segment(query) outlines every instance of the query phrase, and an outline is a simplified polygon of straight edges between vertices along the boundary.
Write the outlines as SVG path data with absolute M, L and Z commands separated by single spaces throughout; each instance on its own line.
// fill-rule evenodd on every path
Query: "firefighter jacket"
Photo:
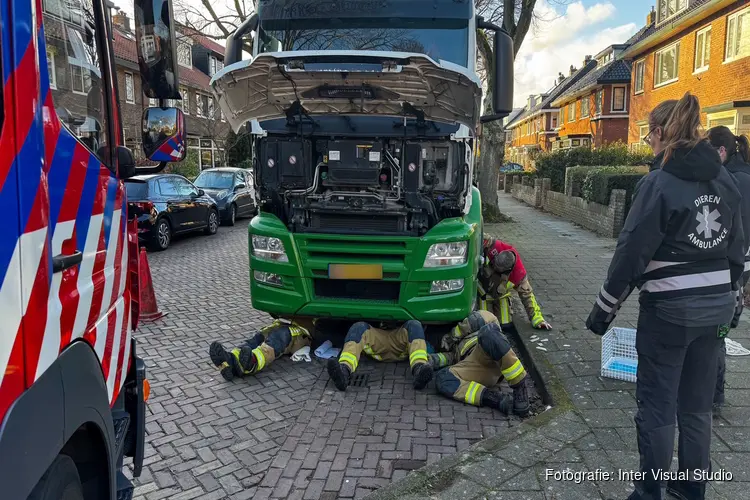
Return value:
M 508 299 L 513 288 L 517 291 L 531 324 L 535 327 L 544 321 L 541 310 L 535 297 L 522 260 L 516 249 L 512 246 L 499 240 L 489 239 L 484 241 L 483 247 L 484 253 L 484 265 L 480 268 L 479 277 L 479 292 L 482 297 L 488 296 L 492 299 Z M 510 250 L 515 254 L 516 262 L 509 274 L 500 274 L 491 266 L 492 259 L 501 252 Z
M 434 357 L 438 367 L 453 365 L 466 358 L 472 351 L 478 342 L 479 331 L 484 324 L 494 323 L 498 323 L 497 319 L 491 312 L 480 310 L 474 312 L 467 318 L 458 323 L 450 332 L 449 346 L 447 351 L 430 355 L 431 361 Z
M 275 320 L 270 324 L 262 328 L 259 332 L 266 336 L 275 329 L 281 326 L 288 326 L 292 337 L 296 337 L 301 335 L 305 337 L 311 338 L 312 336 L 310 332 L 314 330 L 317 320 L 308 318 L 295 318 L 291 320 L 280 318 Z
M 741 196 L 734 180 L 721 163 L 717 153 L 705 140 L 694 147 L 677 149 L 668 161 L 645 176 L 637 185 L 632 205 L 619 238 L 607 275 L 587 322 L 587 327 L 595 333 L 603 334 L 616 315 L 619 308 L 636 286 L 640 289 L 641 307 L 656 309 L 670 318 L 675 318 L 687 325 L 704 326 L 728 322 L 724 315 L 727 299 L 732 302 L 732 292 L 742 275 L 744 267 L 742 216 L 739 208 Z M 662 155 L 656 158 L 656 165 L 662 164 Z M 729 304 L 729 319 L 734 306 Z

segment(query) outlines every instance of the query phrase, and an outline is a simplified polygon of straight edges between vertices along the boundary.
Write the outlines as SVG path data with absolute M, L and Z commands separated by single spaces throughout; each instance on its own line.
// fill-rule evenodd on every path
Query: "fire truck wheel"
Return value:
M 66 455 L 58 455 L 37 484 L 27 500 L 84 500 L 81 482 L 74 461 Z

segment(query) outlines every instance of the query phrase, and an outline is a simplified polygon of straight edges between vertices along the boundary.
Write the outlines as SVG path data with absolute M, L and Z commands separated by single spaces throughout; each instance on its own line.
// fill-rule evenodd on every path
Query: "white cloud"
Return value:
M 541 0 L 537 5 L 535 12 L 537 19 L 528 34 L 516 58 L 515 65 L 515 94 L 514 102 L 516 106 L 523 106 L 530 94 L 537 94 L 550 90 L 560 72 L 568 76 L 570 65 L 580 68 L 586 55 L 594 55 L 610 45 L 624 42 L 637 31 L 638 27 L 633 23 L 605 28 L 597 28 L 601 24 L 614 18 L 617 9 L 610 3 L 598 3 L 586 8 L 581 1 L 569 4 L 564 13 L 557 10 L 545 0 Z

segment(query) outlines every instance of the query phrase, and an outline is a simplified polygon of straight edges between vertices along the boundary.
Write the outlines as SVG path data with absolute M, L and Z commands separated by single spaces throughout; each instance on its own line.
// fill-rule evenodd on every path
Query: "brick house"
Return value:
M 188 150 L 197 154 L 200 169 L 224 166 L 224 141 L 230 129 L 219 108 L 214 102 L 209 85 L 211 75 L 223 66 L 223 47 L 194 31 L 180 27 L 177 36 L 177 59 L 179 64 L 180 92 L 183 99 L 168 103 L 182 108 L 186 119 Z M 121 11 L 112 16 L 114 37 L 113 43 L 119 91 L 120 109 L 123 122 L 123 135 L 126 144 L 137 155 L 141 155 L 141 119 L 144 108 L 156 105 L 156 101 L 147 99 L 141 88 L 135 37 L 128 16 Z
M 558 120 L 559 112 L 551 103 L 591 71 L 596 65 L 592 62 L 587 60 L 581 70 L 570 65 L 568 77 L 560 73 L 552 89 L 545 93 L 529 96 L 525 107 L 505 125 L 506 135 L 505 161 L 517 163 L 528 169 L 534 168 L 534 156 L 542 151 L 549 151 L 556 136 L 556 130 L 559 126 Z
M 552 143 L 552 150 L 565 149 L 584 146 L 596 148 L 617 141 L 628 142 L 628 102 L 631 74 L 629 62 L 618 58 L 626 45 L 611 45 L 592 58 L 588 55 L 584 64 L 594 63 L 596 67 L 562 93 L 552 102 L 552 106 L 559 109 L 557 136 Z
M 700 99 L 702 124 L 708 128 L 719 125 L 726 125 L 737 134 L 750 134 L 750 43 L 750 2 L 719 0 L 675 0 L 668 2 L 661 1 L 648 15 L 646 25 L 628 42 L 629 46 L 621 55 L 632 61 L 632 87 L 628 142 L 633 148 L 645 148 L 642 138 L 648 133 L 648 114 L 660 102 L 670 99 L 679 99 L 688 90 Z

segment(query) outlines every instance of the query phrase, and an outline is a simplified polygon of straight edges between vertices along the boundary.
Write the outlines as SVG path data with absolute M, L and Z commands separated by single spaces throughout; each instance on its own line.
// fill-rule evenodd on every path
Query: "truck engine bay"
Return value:
M 255 171 L 258 200 L 264 210 L 278 216 L 292 232 L 421 236 L 443 219 L 462 216 L 470 181 L 469 161 L 471 150 L 464 142 L 449 140 L 419 140 L 411 138 L 346 138 L 273 136 L 269 135 L 256 142 Z

